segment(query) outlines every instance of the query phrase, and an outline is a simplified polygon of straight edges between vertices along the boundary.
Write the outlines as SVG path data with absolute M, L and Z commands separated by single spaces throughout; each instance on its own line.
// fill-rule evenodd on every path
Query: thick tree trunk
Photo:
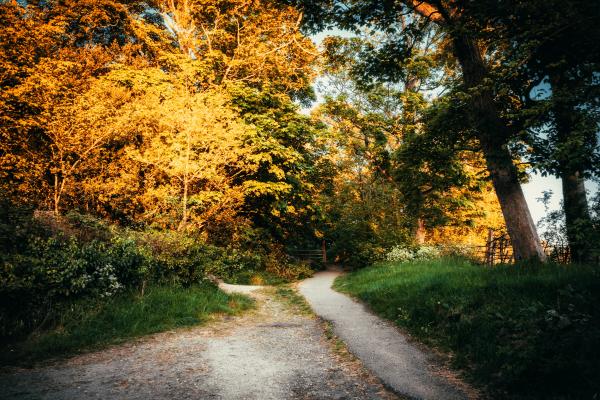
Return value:
M 501 119 L 490 88 L 483 87 L 487 73 L 480 49 L 474 41 L 466 36 L 457 32 L 452 32 L 456 55 L 461 65 L 465 86 L 472 91 L 471 98 L 471 115 L 473 126 L 477 129 L 479 138 L 489 171 L 504 217 L 516 260 L 530 259 L 544 261 L 545 257 L 538 235 L 518 179 L 518 174 L 511 155 L 506 145 L 510 136 L 510 131 Z
M 589 238 L 587 234 L 591 227 L 591 221 L 584 184 L 584 180 L 578 171 L 573 173 L 566 173 L 561 176 L 564 201 L 565 222 L 572 261 L 577 262 L 585 262 L 589 251 Z
M 516 260 L 532 259 L 544 261 L 545 257 L 536 229 L 518 179 L 517 171 L 510 154 L 505 146 L 485 144 L 482 143 L 488 169 L 500 204 L 512 245 L 514 254 Z M 485 142 L 484 138 L 480 138 L 481 142 Z
M 565 77 L 563 71 L 558 71 L 551 75 L 553 103 L 552 109 L 555 119 L 555 125 L 558 151 L 555 156 L 558 160 L 560 177 L 562 182 L 563 200 L 567 238 L 570 248 L 572 261 L 579 262 L 585 262 L 590 252 L 590 236 L 592 229 L 592 222 L 587 199 L 582 171 L 582 165 L 586 165 L 586 160 L 581 158 L 585 155 L 582 133 L 577 131 L 578 127 L 583 130 L 585 125 L 582 121 L 581 111 L 577 110 L 577 104 L 571 100 L 574 82 Z

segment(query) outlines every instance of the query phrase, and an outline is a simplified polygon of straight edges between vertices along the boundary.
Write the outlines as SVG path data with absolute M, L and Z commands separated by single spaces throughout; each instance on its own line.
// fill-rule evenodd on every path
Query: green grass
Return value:
M 231 276 L 224 278 L 225 282 L 230 284 L 247 285 L 269 285 L 273 286 L 278 285 L 283 285 L 290 282 L 288 280 L 266 271 L 243 270 L 236 273 Z
M 0 364 L 12 364 L 25 365 L 48 358 L 65 356 L 89 350 L 97 349 L 145 335 L 177 328 L 205 323 L 216 313 L 234 314 L 253 306 L 252 300 L 242 295 L 229 295 L 208 284 L 202 284 L 187 288 L 166 286 L 152 287 L 148 288 L 143 296 L 136 292 L 125 293 L 103 301 L 84 301 L 73 304 L 62 315 L 52 329 L 30 336 L 27 340 L 2 346 L 0 353 Z
M 281 301 L 286 304 L 295 312 L 299 314 L 312 316 L 314 314 L 312 309 L 303 296 L 299 294 L 296 290 L 288 286 L 279 286 L 274 289 L 275 298 Z
M 577 266 L 501 266 L 490 269 L 460 260 L 448 259 L 408 263 L 384 263 L 337 278 L 334 286 L 337 290 L 351 294 L 366 302 L 376 313 L 395 322 L 426 343 L 451 352 L 454 366 L 465 370 L 468 378 L 482 387 L 492 398 L 529 399 L 590 399 L 600 395 L 600 268 Z

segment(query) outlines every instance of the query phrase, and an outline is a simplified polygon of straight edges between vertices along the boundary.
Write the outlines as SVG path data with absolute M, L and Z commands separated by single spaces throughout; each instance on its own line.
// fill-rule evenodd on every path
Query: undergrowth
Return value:
M 305 298 L 301 295 L 294 289 L 288 286 L 280 286 L 275 288 L 275 297 L 279 300 L 286 304 L 293 310 L 297 313 L 310 316 L 314 315 L 313 310 L 307 302 Z

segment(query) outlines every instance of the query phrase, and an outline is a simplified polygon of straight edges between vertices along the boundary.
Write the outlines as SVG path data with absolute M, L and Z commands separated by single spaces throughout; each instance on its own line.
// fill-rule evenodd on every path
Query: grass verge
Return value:
M 313 311 L 303 296 L 298 293 L 294 288 L 287 286 L 279 286 L 274 288 L 274 294 L 276 299 L 282 302 L 288 306 L 292 310 L 296 313 L 303 315 L 310 316 L 314 316 Z
M 27 365 L 34 362 L 54 357 L 61 357 L 78 353 L 84 351 L 98 349 L 109 345 L 123 342 L 130 339 L 175 328 L 201 324 L 207 321 L 216 313 L 235 314 L 252 307 L 253 303 L 250 298 L 235 294 L 227 294 L 210 284 L 199 284 L 187 288 L 172 286 L 149 287 L 143 297 L 136 292 L 123 293 L 113 298 L 97 301 L 83 301 L 75 303 L 61 315 L 61 319 L 55 323 L 52 329 L 32 335 L 25 341 L 3 345 L 0 354 L 0 365 Z
M 474 265 L 462 260 L 446 259 L 406 263 L 384 263 L 343 276 L 335 281 L 334 288 L 362 299 L 378 314 L 395 322 L 426 343 L 453 354 L 452 362 L 454 366 L 465 370 L 469 378 L 483 388 L 494 398 L 527 399 L 567 399 L 594 398 L 600 395 L 600 269 L 591 267 L 547 265 L 541 266 L 501 266 L 490 269 Z

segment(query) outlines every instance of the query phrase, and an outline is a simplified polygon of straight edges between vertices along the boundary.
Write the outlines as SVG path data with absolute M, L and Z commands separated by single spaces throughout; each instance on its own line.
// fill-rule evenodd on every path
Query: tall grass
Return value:
M 405 328 L 427 343 L 452 352 L 454 366 L 465 369 L 472 380 L 484 386 L 493 398 L 528 399 L 564 399 L 591 398 L 600 393 L 600 271 L 596 268 L 580 266 L 539 265 L 501 266 L 490 269 L 454 259 L 406 263 L 386 263 L 367 268 L 339 278 L 334 285 L 336 289 L 353 295 L 368 303 L 375 312 Z
M 39 360 L 57 356 L 65 356 L 86 350 L 95 349 L 145 335 L 180 327 L 202 324 L 218 313 L 235 314 L 252 306 L 252 300 L 242 295 L 226 294 L 211 284 L 201 284 L 185 288 L 178 286 L 158 286 L 148 288 L 143 296 L 136 292 L 123 293 L 110 299 L 77 301 L 62 313 L 59 321 L 55 321 L 51 329 L 32 335 L 25 341 L 3 345 L 0 357 L 0 364 L 26 364 Z

